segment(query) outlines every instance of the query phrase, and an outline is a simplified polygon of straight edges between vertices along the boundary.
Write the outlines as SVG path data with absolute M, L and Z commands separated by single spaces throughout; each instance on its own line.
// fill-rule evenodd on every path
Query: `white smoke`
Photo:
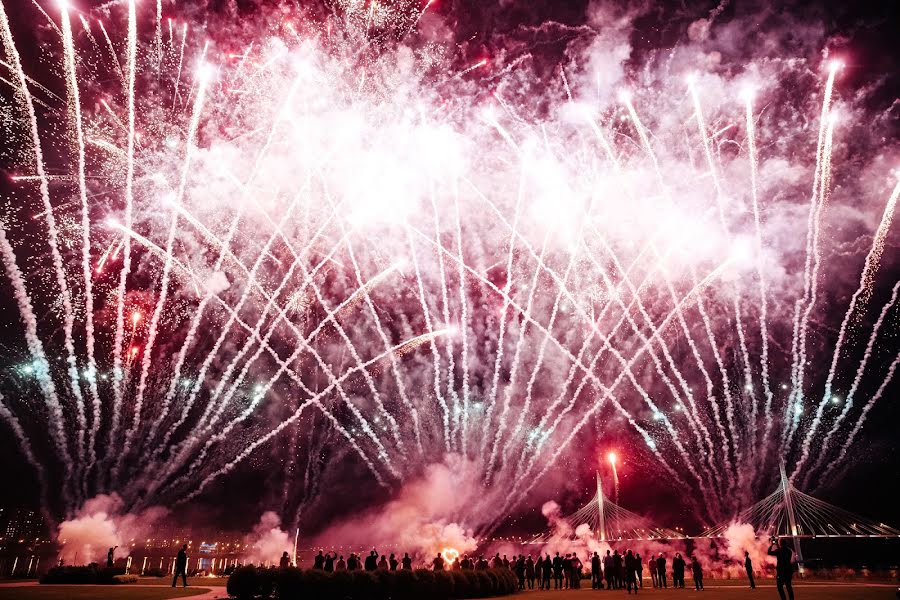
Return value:
M 450 519 L 448 515 L 473 513 L 477 512 L 476 501 L 468 495 L 479 492 L 480 486 L 467 462 L 451 457 L 445 463 L 429 465 L 422 478 L 405 485 L 395 499 L 376 509 L 366 511 L 351 519 L 331 527 L 317 537 L 317 545 L 327 549 L 337 546 L 346 546 L 359 549 L 377 548 L 380 553 L 406 553 L 424 560 L 451 548 L 461 554 L 475 550 L 477 542 L 469 528 Z
M 245 536 L 244 541 L 246 547 L 244 558 L 247 562 L 256 564 L 277 565 L 283 553 L 287 551 L 291 556 L 293 547 L 293 540 L 287 532 L 281 529 L 281 519 L 275 512 L 267 511 L 262 516 L 249 535 Z
M 59 556 L 68 564 L 88 564 L 92 562 L 104 563 L 109 548 L 117 547 L 114 554 L 116 559 L 128 556 L 130 542 L 144 538 L 168 513 L 168 509 L 160 507 L 152 507 L 135 514 L 124 512 L 124 502 L 118 494 L 105 495 L 101 494 L 85 502 L 72 518 L 62 522 L 59 526 L 57 536 L 62 548 Z

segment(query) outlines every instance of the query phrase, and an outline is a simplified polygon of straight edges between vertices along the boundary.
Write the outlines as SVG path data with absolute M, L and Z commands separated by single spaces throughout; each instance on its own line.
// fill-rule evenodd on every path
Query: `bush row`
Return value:
M 53 584 L 107 584 L 132 583 L 137 580 L 124 579 L 122 569 L 102 567 L 96 564 L 85 566 L 71 566 L 53 567 L 40 578 L 40 583 Z
M 425 598 L 432 600 L 479 598 L 511 594 L 517 591 L 516 576 L 508 569 L 490 569 L 481 571 L 461 570 L 435 572 L 428 570 L 402 571 L 342 571 L 330 573 L 319 570 L 303 570 L 298 568 L 266 569 L 247 566 L 237 568 L 228 579 L 227 590 L 229 595 L 240 600 L 275 597 L 279 600 L 418 600 Z

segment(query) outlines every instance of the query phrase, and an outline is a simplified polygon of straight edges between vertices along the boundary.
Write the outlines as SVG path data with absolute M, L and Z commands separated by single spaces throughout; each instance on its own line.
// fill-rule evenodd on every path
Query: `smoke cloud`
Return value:
M 244 538 L 244 542 L 247 548 L 244 557 L 248 563 L 259 563 L 269 565 L 279 563 L 280 558 L 285 550 L 291 555 L 293 547 L 293 541 L 289 533 L 281 529 L 281 519 L 274 511 L 266 511 L 261 517 L 259 522 L 254 527 L 251 533 Z
M 114 555 L 116 559 L 128 556 L 130 541 L 141 539 L 148 535 L 155 525 L 168 515 L 168 510 L 161 507 L 151 507 L 138 513 L 124 513 L 124 503 L 121 497 L 116 494 L 107 495 L 101 494 L 85 502 L 81 509 L 71 519 L 64 521 L 59 525 L 57 538 L 63 547 L 59 555 L 67 564 L 85 564 L 104 561 L 109 548 L 117 547 Z

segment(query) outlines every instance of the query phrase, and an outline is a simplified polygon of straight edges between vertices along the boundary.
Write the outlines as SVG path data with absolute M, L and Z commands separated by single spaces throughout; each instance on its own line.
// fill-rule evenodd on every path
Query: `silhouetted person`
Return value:
M 395 553 L 391 553 L 389 559 L 389 567 L 391 571 L 396 571 L 398 567 L 399 563 L 394 554 Z
M 603 586 L 602 581 L 602 577 L 601 560 L 596 550 L 591 558 L 591 575 L 592 589 L 602 589 Z
M 439 552 L 432 562 L 434 571 L 444 571 L 444 560 Z
M 568 552 L 562 560 L 564 580 L 564 588 L 568 589 L 572 586 L 571 579 L 572 563 L 571 558 Z
M 680 553 L 676 553 L 672 563 L 673 573 L 673 587 L 678 588 L 684 588 L 685 584 L 684 577 L 686 564 Z
M 503 566 L 503 561 L 499 553 L 497 553 L 491 562 L 491 567 L 494 568 L 502 568 Z
M 624 584 L 624 573 L 622 555 L 621 556 L 617 549 L 613 554 L 613 570 L 615 585 L 615 589 L 621 589 Z
M 403 558 L 401 562 L 402 562 L 402 566 L 403 570 L 412 570 L 412 561 L 408 554 L 409 553 L 405 553 Z
M 107 556 L 107 568 L 113 568 L 114 566 L 114 551 L 117 547 L 118 546 L 109 548 Z
M 558 551 L 553 559 L 552 564 L 554 583 L 554 589 L 558 589 L 562 588 L 563 584 L 563 568 L 564 566 L 563 561 Z
M 656 560 L 658 584 L 658 587 L 667 588 L 666 567 L 666 561 L 664 556 L 661 552 Z
M 604 558 L 603 565 L 608 590 L 615 589 L 615 584 L 614 565 L 610 550 L 607 550 L 606 556 Z
M 290 559 L 289 555 L 287 551 L 285 551 L 281 557 L 280 559 L 280 563 L 279 564 L 280 568 L 286 568 L 290 566 Z
M 780 544 L 771 544 L 768 551 L 768 554 L 776 557 L 776 581 L 777 587 L 781 600 L 794 600 L 794 595 L 792 586 L 793 566 L 793 552 L 789 546 L 788 548 L 786 539 L 781 539 Z M 787 597 L 785 594 L 785 589 L 787 592 Z
M 635 556 L 636 573 L 636 577 L 640 588 L 644 587 L 643 586 L 643 562 L 640 554 L 638 552 Z
M 358 570 L 360 566 L 359 563 L 359 559 L 355 553 L 351 553 L 348 558 L 347 563 L 347 571 L 354 571 Z
M 467 554 L 464 554 L 462 559 L 460 562 L 460 567 L 464 570 L 468 570 L 472 569 L 472 562 Z
M 516 574 L 518 581 L 518 590 L 525 590 L 526 571 L 526 567 L 524 557 L 520 556 L 516 559 L 514 559 L 514 570 Z
M 348 569 L 347 564 L 344 559 L 343 555 L 341 555 L 336 563 L 335 567 L 336 571 L 344 571 Z
M 703 590 L 703 574 L 702 567 L 699 561 L 696 556 L 691 556 L 691 568 L 696 590 Z
M 314 558 L 313 569 L 322 570 L 324 569 L 325 559 L 324 554 L 321 549 L 318 554 Z
M 533 590 L 535 586 L 536 573 L 536 569 L 535 562 L 530 554 L 525 561 L 525 572 L 529 590 Z
M 335 560 L 337 556 L 335 552 L 330 552 L 325 555 L 324 566 L 324 570 L 327 572 L 334 572 L 334 566 Z
M 573 554 L 572 559 L 572 573 L 571 578 L 573 585 L 574 589 L 580 589 L 581 577 L 582 572 L 583 568 L 583 564 L 576 554 Z
M 745 551 L 745 559 L 744 564 L 746 572 L 748 577 L 749 583 L 751 589 L 755 589 L 755 581 L 752 562 L 750 556 L 749 551 Z
M 623 560 L 624 566 L 625 587 L 630 595 L 633 587 L 634 593 L 637 594 L 638 590 L 636 576 L 636 568 L 634 555 L 631 550 L 628 550 L 625 555 Z
M 549 554 L 547 554 L 543 561 L 541 568 L 541 589 L 548 590 L 550 589 L 551 582 L 552 566 L 552 562 L 551 558 Z
M 654 588 L 659 587 L 659 582 L 657 572 L 657 561 L 651 556 L 648 562 L 648 567 L 651 579 L 652 585 Z
M 373 571 L 377 570 L 378 566 L 377 562 L 378 560 L 378 555 L 374 548 L 366 558 L 364 564 L 364 569 L 367 571 Z
M 188 560 L 186 552 L 188 545 L 184 544 L 177 554 L 175 565 L 175 571 L 172 584 L 172 587 L 176 587 L 178 576 L 182 575 L 183 587 L 187 587 L 186 571 L 187 567 L 187 560 Z

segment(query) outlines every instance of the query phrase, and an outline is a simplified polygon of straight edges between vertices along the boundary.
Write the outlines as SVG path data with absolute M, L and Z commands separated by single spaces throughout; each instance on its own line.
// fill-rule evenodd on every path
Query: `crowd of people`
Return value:
M 631 550 L 607 550 L 603 557 L 597 551 L 588 557 L 589 567 L 584 564 L 576 553 L 538 555 L 536 560 L 530 555 L 514 555 L 511 559 L 499 553 L 489 560 L 484 555 L 472 556 L 465 554 L 449 559 L 438 552 L 429 565 L 434 571 L 459 570 L 510 569 L 517 575 L 519 590 L 532 589 L 545 590 L 580 589 L 584 569 L 589 568 L 592 588 L 613 590 L 624 589 L 630 594 L 643 588 L 645 561 L 640 554 Z M 414 562 L 407 552 L 399 559 L 395 554 L 381 555 L 374 548 L 366 557 L 351 552 L 347 558 L 334 552 L 325 553 L 321 549 L 314 558 L 313 567 L 327 572 L 340 571 L 412 570 Z M 696 556 L 689 556 L 689 561 L 677 551 L 672 558 L 670 568 L 664 552 L 645 560 L 653 588 L 668 588 L 670 580 L 672 588 L 685 588 L 685 572 L 690 569 L 695 590 L 703 590 L 703 567 Z M 776 579 L 778 591 L 782 600 L 793 600 L 792 580 L 794 561 L 793 552 L 784 540 L 779 544 L 774 540 L 767 553 L 776 558 Z M 754 569 L 749 552 L 745 552 L 744 564 L 751 589 L 755 587 Z M 286 551 L 281 560 L 281 567 L 290 566 L 290 559 Z
M 433 571 L 456 570 L 479 570 L 503 568 L 510 569 L 516 574 L 520 590 L 580 589 L 585 565 L 575 553 L 561 554 L 557 551 L 554 557 L 538 555 L 536 560 L 530 555 L 514 555 L 511 559 L 499 553 L 489 560 L 483 555 L 471 557 L 467 554 L 449 559 L 438 553 L 428 564 Z M 608 550 L 602 558 L 596 551 L 589 557 L 592 588 L 597 589 L 624 589 L 630 594 L 643 587 L 644 560 L 640 554 L 629 550 L 622 552 Z M 312 568 L 328 572 L 343 571 L 411 570 L 414 563 L 407 552 L 400 559 L 393 553 L 386 555 L 373 550 L 364 558 L 352 552 L 347 558 L 336 553 L 320 551 L 314 558 Z M 703 569 L 698 559 L 693 555 L 688 564 L 679 552 L 672 559 L 671 581 L 674 588 L 685 588 L 685 570 L 690 567 L 696 590 L 703 590 Z M 647 560 L 652 587 L 668 588 L 668 581 L 665 554 Z M 285 551 L 281 566 L 288 566 L 290 559 Z

